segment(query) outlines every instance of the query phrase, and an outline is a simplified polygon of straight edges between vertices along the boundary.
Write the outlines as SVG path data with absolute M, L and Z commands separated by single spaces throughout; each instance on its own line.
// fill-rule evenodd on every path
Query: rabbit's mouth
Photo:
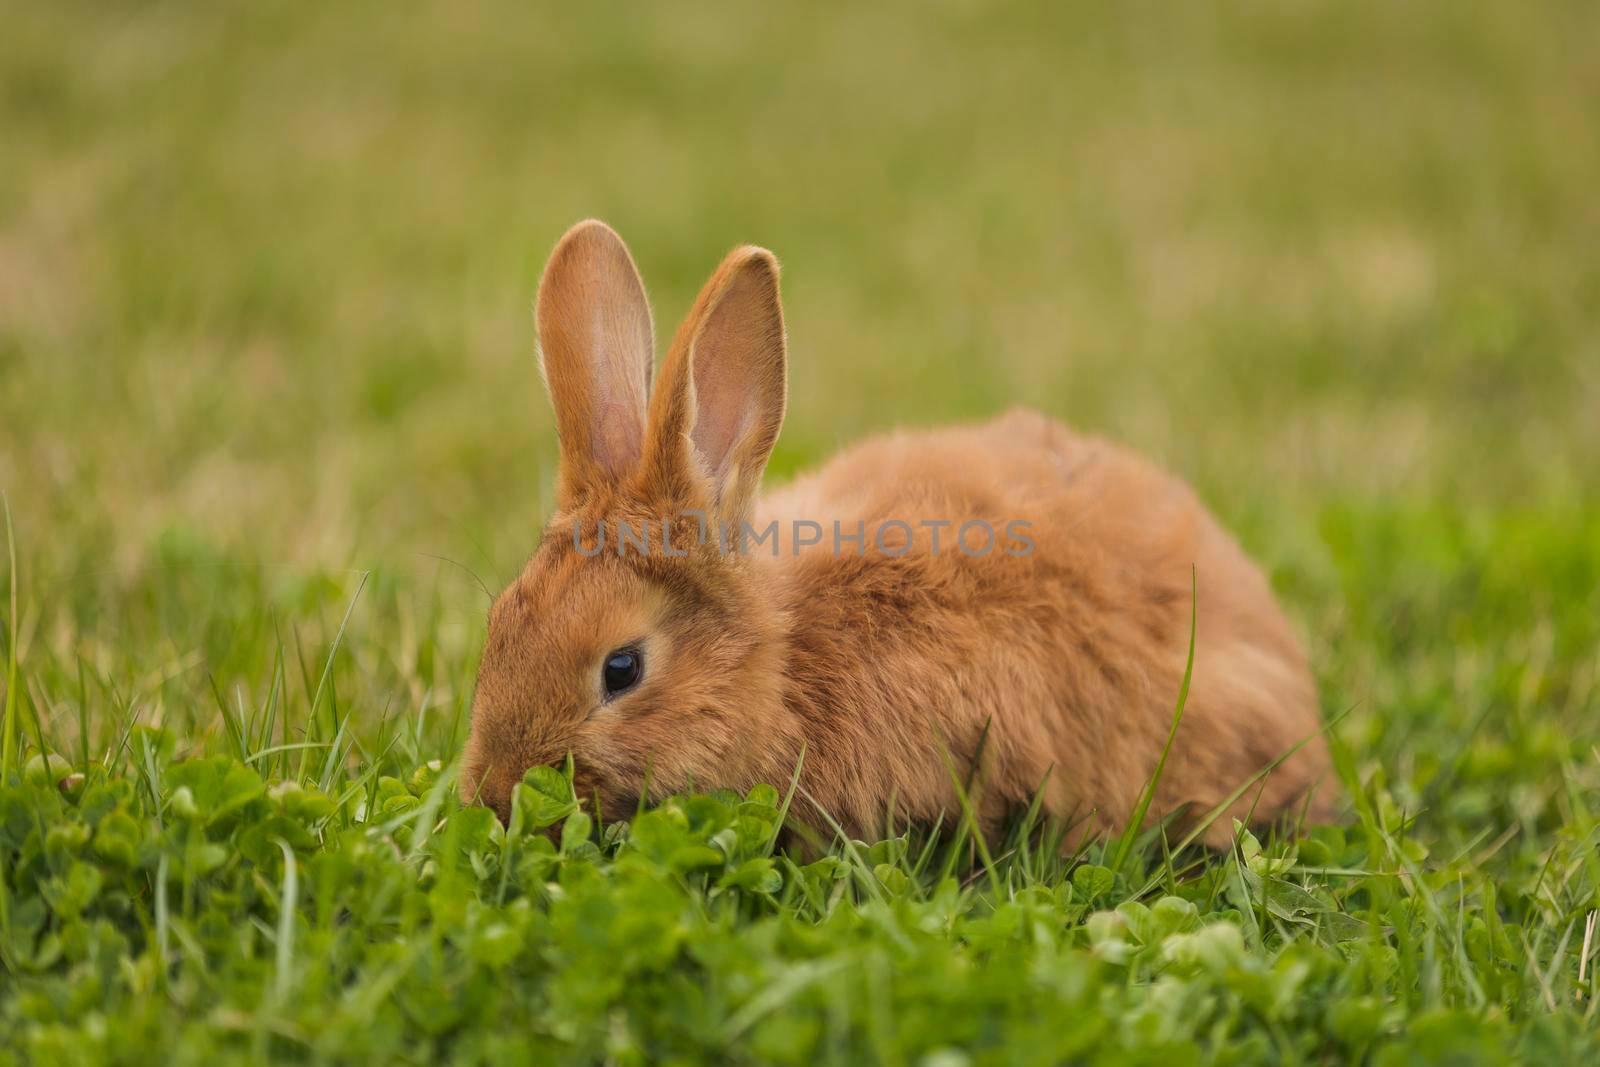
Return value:
M 616 794 L 603 806 L 602 814 L 607 822 L 611 822 L 631 820 L 639 811 L 640 803 L 638 795 Z
M 637 813 L 640 801 L 639 791 L 615 781 L 601 768 L 576 762 L 573 781 L 574 794 L 584 808 L 607 822 L 630 820 Z

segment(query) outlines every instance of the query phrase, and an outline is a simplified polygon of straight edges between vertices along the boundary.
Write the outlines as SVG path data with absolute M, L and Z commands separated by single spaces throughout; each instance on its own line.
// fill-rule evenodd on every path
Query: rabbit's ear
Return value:
M 745 245 L 729 254 L 707 283 L 673 341 L 651 406 L 646 477 L 679 498 L 705 497 L 722 521 L 735 524 L 744 520 L 782 424 L 786 401 L 786 348 L 776 258 L 765 249 Z
M 536 320 L 541 368 L 554 409 L 561 451 L 558 499 L 564 506 L 599 483 L 616 483 L 634 471 L 641 456 L 653 352 L 652 321 L 643 286 L 631 256 L 619 236 L 602 222 L 590 220 L 575 225 L 557 242 L 537 290 Z

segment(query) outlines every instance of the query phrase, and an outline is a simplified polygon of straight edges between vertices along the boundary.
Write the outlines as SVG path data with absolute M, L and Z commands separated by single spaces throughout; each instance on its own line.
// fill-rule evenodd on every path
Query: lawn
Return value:
M 0 62 L 0 478 L 10 513 L 0 610 L 5 726 L 0 755 L 0 1063 L 303 1062 L 1266 1063 L 1579 1062 L 1599 1055 L 1600 829 L 1600 12 L 1592 3 L 748 6 L 95 4 L 5 3 Z M 771 485 L 867 432 L 988 415 L 1020 401 L 1143 450 L 1188 478 L 1267 570 L 1310 651 L 1349 804 L 1339 824 L 1207 853 L 1152 824 L 1130 841 L 1087 841 L 1022 815 L 1001 839 L 903 826 L 811 856 L 776 847 L 788 787 L 677 798 L 624 824 L 599 825 L 576 807 L 561 769 L 530 771 L 509 826 L 458 804 L 454 785 L 489 599 L 524 563 L 550 506 L 556 441 L 532 354 L 533 286 L 554 238 L 587 215 L 603 216 L 631 242 L 666 335 L 725 250 L 756 241 L 783 259 L 792 391 Z

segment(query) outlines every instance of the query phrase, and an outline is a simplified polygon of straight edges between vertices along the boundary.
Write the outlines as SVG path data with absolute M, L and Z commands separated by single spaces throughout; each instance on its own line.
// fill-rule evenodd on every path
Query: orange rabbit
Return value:
M 652 389 L 653 329 L 645 293 L 627 247 L 604 223 L 584 221 L 557 244 L 540 284 L 536 311 L 541 357 L 561 445 L 556 509 L 527 568 L 494 603 L 477 685 L 462 788 L 506 817 L 513 787 L 528 767 L 574 755 L 580 796 L 597 798 L 608 817 L 630 814 L 646 787 L 653 798 L 684 789 L 786 782 L 802 764 L 800 817 L 822 826 L 817 806 L 856 836 L 880 831 L 888 817 L 932 821 L 957 803 L 947 756 L 964 769 L 981 754 L 980 819 L 993 826 L 1043 784 L 1046 811 L 1111 833 L 1125 826 L 1165 744 L 1188 653 L 1192 603 L 1198 607 L 1192 690 L 1152 811 L 1202 815 L 1285 754 L 1227 813 L 1264 821 L 1302 810 L 1324 817 L 1333 788 L 1306 659 L 1260 572 L 1180 481 L 1131 453 L 1022 409 L 978 425 L 873 437 L 778 491 L 761 497 L 757 488 L 785 414 L 786 347 L 775 257 L 758 247 L 735 249 L 711 277 L 676 336 Z M 1224 815 L 1204 839 L 1224 843 L 1232 821 Z

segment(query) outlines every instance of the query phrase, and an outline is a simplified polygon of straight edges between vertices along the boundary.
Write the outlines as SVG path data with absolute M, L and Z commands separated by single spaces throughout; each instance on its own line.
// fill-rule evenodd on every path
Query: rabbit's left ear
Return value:
M 627 248 L 615 232 L 599 221 L 589 220 L 574 226 L 561 238 L 551 256 L 539 286 L 536 313 L 541 367 L 553 405 L 561 447 L 558 499 L 564 507 L 584 493 L 604 485 L 619 483 L 635 470 L 641 457 L 653 348 L 651 317 L 643 286 Z
M 644 475 L 679 499 L 704 498 L 720 520 L 733 525 L 744 521 L 782 424 L 786 402 L 786 346 L 776 258 L 765 249 L 745 245 L 729 254 L 707 283 L 673 341 L 651 400 Z

